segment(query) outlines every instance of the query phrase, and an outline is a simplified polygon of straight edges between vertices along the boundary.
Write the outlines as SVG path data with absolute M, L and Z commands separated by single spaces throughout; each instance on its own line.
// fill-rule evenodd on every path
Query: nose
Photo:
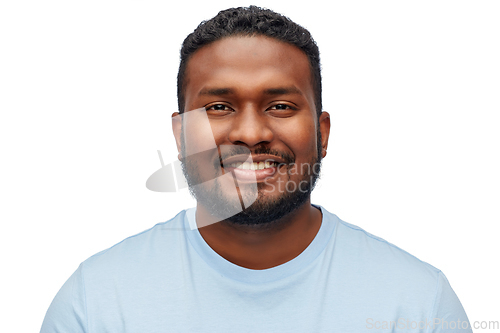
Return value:
M 272 141 L 274 136 L 273 132 L 269 125 L 269 121 L 264 113 L 259 112 L 252 108 L 248 108 L 244 110 L 241 110 L 233 120 L 229 135 L 229 141 L 234 144 L 243 144 L 249 147 L 252 147 L 264 143 L 268 143 Z

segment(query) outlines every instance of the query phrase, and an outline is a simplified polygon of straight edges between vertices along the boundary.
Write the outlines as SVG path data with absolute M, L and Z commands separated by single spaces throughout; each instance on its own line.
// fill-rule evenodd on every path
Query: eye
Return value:
M 293 115 L 297 109 L 298 108 L 294 106 L 289 104 L 282 103 L 278 103 L 278 104 L 273 105 L 267 109 L 267 113 L 268 112 L 274 116 L 283 117 L 288 117 Z
M 226 109 L 229 109 L 226 105 L 220 104 L 217 104 L 207 107 L 207 110 L 226 111 Z
M 234 111 L 232 108 L 224 104 L 213 104 L 205 107 L 206 110 L 208 114 L 215 115 L 223 115 L 231 112 Z
M 281 110 L 285 110 L 290 109 L 292 108 L 288 105 L 284 104 L 278 104 L 273 106 L 269 109 Z

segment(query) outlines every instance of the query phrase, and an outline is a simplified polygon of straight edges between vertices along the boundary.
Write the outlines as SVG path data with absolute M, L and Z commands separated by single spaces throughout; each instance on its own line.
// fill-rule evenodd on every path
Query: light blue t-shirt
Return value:
M 313 241 L 300 255 L 285 264 L 265 270 L 252 270 L 230 263 L 210 248 L 195 227 L 195 209 L 184 210 L 168 222 L 161 223 L 146 231 L 128 238 L 112 247 L 85 260 L 59 291 L 48 310 L 41 329 L 42 333 L 65 332 L 77 333 L 132 332 L 136 333 L 229 332 L 289 333 L 330 332 L 471 332 L 466 315 L 458 299 L 441 271 L 387 242 L 341 220 L 321 207 L 323 217 L 320 229 Z

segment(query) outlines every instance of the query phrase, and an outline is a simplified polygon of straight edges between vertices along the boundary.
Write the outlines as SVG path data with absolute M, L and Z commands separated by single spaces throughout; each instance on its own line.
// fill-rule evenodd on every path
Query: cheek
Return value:
M 216 145 L 218 146 L 222 144 L 229 144 L 227 141 L 228 136 L 230 131 L 231 131 L 232 126 L 231 122 L 217 121 L 211 121 L 210 124 L 211 129 L 212 137 L 215 142 Z
M 185 153 L 187 156 L 195 154 L 199 152 L 205 151 L 216 148 L 216 142 L 208 119 L 204 108 L 196 110 L 190 111 L 182 115 L 182 119 L 183 129 L 182 133 L 185 144 Z
M 317 138 L 316 137 L 317 128 L 313 122 L 307 120 L 299 119 L 299 120 L 278 126 L 275 132 L 281 141 L 291 149 L 297 159 L 305 160 L 309 160 L 312 155 L 316 153 Z

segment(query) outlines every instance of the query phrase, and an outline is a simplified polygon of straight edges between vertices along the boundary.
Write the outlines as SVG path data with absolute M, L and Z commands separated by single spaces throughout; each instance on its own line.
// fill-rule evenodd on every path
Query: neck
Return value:
M 309 198 L 303 205 L 281 219 L 264 226 L 240 225 L 225 221 L 209 224 L 210 218 L 208 211 L 201 205 L 197 205 L 196 218 L 200 233 L 209 246 L 226 260 L 243 267 L 253 269 L 265 269 L 277 266 L 293 259 L 306 249 L 316 235 L 321 225 L 322 216 L 320 210 L 311 205 Z

